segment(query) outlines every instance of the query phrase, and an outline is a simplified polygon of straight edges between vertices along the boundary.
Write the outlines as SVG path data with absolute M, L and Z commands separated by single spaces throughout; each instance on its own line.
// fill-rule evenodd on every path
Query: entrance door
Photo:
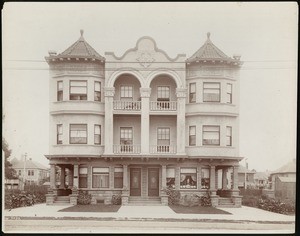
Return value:
M 157 168 L 149 168 L 148 171 L 148 196 L 159 196 L 159 169 Z
M 141 169 L 137 168 L 131 168 L 130 171 L 130 195 L 133 196 L 141 196 Z

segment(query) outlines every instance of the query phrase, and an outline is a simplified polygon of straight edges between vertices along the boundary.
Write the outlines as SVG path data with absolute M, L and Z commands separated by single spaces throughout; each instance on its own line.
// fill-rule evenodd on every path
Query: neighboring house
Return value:
M 46 58 L 50 72 L 50 153 L 46 155 L 51 165 L 50 184 L 54 195 L 48 195 L 47 203 L 51 205 L 56 196 L 67 194 L 63 192 L 68 179 L 68 188 L 76 192 L 76 189 L 87 190 L 92 196 L 92 203 L 104 199 L 106 203 L 110 201 L 113 194 L 122 194 L 122 204 L 127 204 L 138 198 L 147 201 L 149 197 L 157 199 L 163 204 L 167 204 L 165 188 L 170 187 L 180 191 L 182 196 L 196 193 L 202 195 L 210 192 L 213 205 L 219 205 L 217 190 L 226 190 L 226 196 L 236 207 L 241 205 L 238 187 L 238 178 L 239 161 L 243 159 L 239 154 L 239 72 L 242 63 L 239 56 L 228 57 L 212 43 L 208 32 L 206 42 L 189 58 L 180 53 L 176 58 L 170 58 L 167 53 L 157 47 L 156 43 L 151 37 L 143 37 L 138 40 L 135 47 L 127 50 L 120 58 L 112 52 L 105 52 L 105 58 L 98 54 L 85 40 L 82 31 L 80 38 L 60 55 L 51 50 Z M 56 191 L 55 170 L 57 166 L 61 169 L 60 191 Z M 232 187 L 228 183 L 229 170 L 233 173 Z M 70 199 L 76 205 L 76 195 L 71 194 Z
M 272 172 L 270 176 L 272 182 L 271 189 L 274 190 L 275 197 L 278 197 L 284 199 L 291 199 L 295 200 L 296 196 L 296 159 L 293 159 L 293 160 L 275 171 Z
M 24 177 L 25 179 L 25 183 L 28 184 L 39 184 L 37 185 L 43 184 L 43 183 L 49 176 L 49 169 L 41 164 L 32 160 L 31 158 L 27 159 L 26 160 L 24 164 L 24 160 L 19 160 L 15 158 L 11 161 L 12 167 L 12 168 L 16 170 L 16 173 L 19 178 L 19 180 L 23 183 Z M 24 169 L 25 171 L 25 177 L 24 174 Z
M 5 179 L 4 183 L 5 185 L 5 189 L 19 189 L 20 183 L 19 179 Z
M 255 172 L 254 170 L 250 170 L 247 168 L 241 165 L 239 167 L 238 174 L 239 178 L 239 182 L 238 184 L 239 188 L 245 188 L 246 185 L 246 189 L 249 188 L 254 188 L 255 186 L 254 176 Z
M 259 189 L 265 189 L 269 187 L 269 176 L 270 174 L 266 172 L 255 172 L 254 175 L 254 179 L 255 187 Z

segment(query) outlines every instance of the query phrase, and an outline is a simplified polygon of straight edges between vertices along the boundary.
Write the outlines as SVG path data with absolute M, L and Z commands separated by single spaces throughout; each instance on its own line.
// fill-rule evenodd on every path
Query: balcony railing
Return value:
M 151 101 L 150 104 L 150 110 L 153 111 L 176 111 L 177 107 L 177 102 L 175 101 Z
M 141 101 L 113 101 L 113 109 L 116 110 L 140 110 L 141 108 Z
M 116 154 L 139 154 L 141 151 L 141 146 L 139 145 L 113 145 L 113 152 Z
M 176 146 L 164 145 L 152 145 L 150 148 L 150 153 L 154 154 L 157 153 L 168 153 L 172 154 L 176 153 Z

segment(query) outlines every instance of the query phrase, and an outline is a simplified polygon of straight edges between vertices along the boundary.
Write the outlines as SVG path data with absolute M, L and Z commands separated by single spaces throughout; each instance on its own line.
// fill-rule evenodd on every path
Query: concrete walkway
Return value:
M 232 214 L 177 214 L 169 206 L 121 206 L 118 212 L 109 212 L 105 213 L 97 212 L 58 212 L 59 210 L 72 206 L 48 206 L 45 204 L 37 204 L 37 205 L 9 210 L 4 210 L 3 217 L 38 217 L 53 217 L 57 218 L 66 217 L 76 218 L 74 217 L 113 218 L 119 220 L 124 219 L 131 220 L 140 219 L 147 219 L 151 220 L 158 219 L 172 219 L 177 220 L 181 219 L 186 220 L 215 220 L 234 221 L 275 222 L 295 223 L 295 216 L 291 216 L 270 212 L 255 208 L 243 206 L 240 208 L 219 208 Z

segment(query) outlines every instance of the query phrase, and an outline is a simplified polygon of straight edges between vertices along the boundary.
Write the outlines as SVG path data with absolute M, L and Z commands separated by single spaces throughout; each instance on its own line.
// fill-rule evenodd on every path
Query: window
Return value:
M 87 188 L 87 178 L 88 172 L 87 167 L 80 167 L 79 170 L 79 188 Z
M 28 176 L 34 176 L 34 170 L 28 170 Z
M 22 172 L 20 169 L 18 172 L 19 177 L 20 175 L 21 177 Z
M 95 81 L 94 86 L 94 101 L 101 101 L 101 83 L 97 81 Z
M 210 172 L 208 168 L 201 168 L 201 189 L 209 189 L 210 187 Z
M 62 81 L 58 81 L 57 84 L 57 101 L 63 101 L 63 82 Z
M 232 127 L 231 126 L 227 126 L 226 129 L 226 145 L 228 146 L 232 146 Z
M 108 188 L 109 186 L 109 168 L 107 167 L 103 168 L 93 168 L 92 179 L 92 187 L 95 188 Z
M 132 100 L 133 98 L 133 87 L 129 85 L 124 85 L 122 86 L 121 87 L 121 100 Z
M 99 125 L 95 125 L 94 128 L 94 144 L 96 144 L 100 145 L 101 143 L 101 126 Z
M 115 167 L 114 170 L 114 188 L 123 188 L 123 168 L 121 167 Z
M 220 83 L 210 83 L 204 82 L 203 87 L 203 101 L 206 102 L 220 102 Z
M 226 102 L 231 104 L 232 102 L 232 84 L 228 83 L 227 84 L 227 93 Z
M 196 189 L 197 187 L 197 169 L 195 168 L 181 168 L 180 173 L 180 188 L 183 189 Z
M 170 140 L 170 128 L 158 128 L 157 133 L 157 151 L 160 152 L 169 152 Z
M 195 103 L 196 101 L 196 83 L 190 83 L 189 86 L 189 102 L 191 103 Z
M 62 124 L 58 124 L 57 127 L 57 144 L 62 144 L 62 139 L 63 129 Z
M 166 181 L 167 187 L 171 188 L 175 188 L 175 168 L 166 168 Z
M 70 144 L 87 144 L 87 125 L 85 124 L 70 124 Z
M 196 126 L 190 126 L 189 129 L 189 146 L 195 146 L 196 144 Z
M 203 126 L 203 145 L 220 145 L 220 127 L 218 126 Z
M 170 88 L 167 86 L 158 86 L 157 95 L 157 101 L 169 101 L 170 99 Z
M 87 81 L 70 81 L 70 100 L 87 100 Z
M 121 127 L 120 130 L 120 136 L 121 152 L 128 152 L 133 151 L 133 131 L 132 127 Z

